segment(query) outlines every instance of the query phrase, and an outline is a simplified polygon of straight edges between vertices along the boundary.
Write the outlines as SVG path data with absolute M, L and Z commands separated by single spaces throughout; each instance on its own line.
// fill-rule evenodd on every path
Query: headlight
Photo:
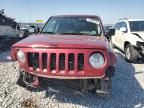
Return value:
M 103 55 L 100 53 L 94 53 L 90 56 L 89 61 L 90 65 L 95 68 L 99 68 L 103 66 L 105 61 Z
M 17 55 L 18 60 L 23 63 L 25 63 L 25 55 L 23 51 L 22 50 L 18 50 Z

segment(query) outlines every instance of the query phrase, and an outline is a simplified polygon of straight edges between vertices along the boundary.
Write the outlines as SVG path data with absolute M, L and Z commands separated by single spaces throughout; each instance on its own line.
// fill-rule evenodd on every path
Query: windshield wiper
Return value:
M 66 34 L 71 35 L 86 35 L 97 36 L 95 34 L 91 34 L 83 33 L 59 33 L 61 34 L 68 35 Z
M 55 34 L 55 32 L 42 32 L 40 33 L 49 34 Z
M 58 34 L 68 35 L 66 34 L 74 35 L 78 35 L 78 33 L 71 33 L 65 32 L 67 33 L 60 33 Z

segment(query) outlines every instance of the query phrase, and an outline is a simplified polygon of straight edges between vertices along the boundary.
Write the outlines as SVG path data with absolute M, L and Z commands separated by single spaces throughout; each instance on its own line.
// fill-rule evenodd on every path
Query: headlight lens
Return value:
M 25 55 L 23 51 L 22 50 L 18 50 L 17 55 L 19 61 L 23 63 L 25 63 Z
M 89 59 L 89 63 L 90 63 L 92 67 L 97 68 L 99 68 L 103 66 L 105 61 L 103 55 L 100 53 L 95 53 L 91 55 Z

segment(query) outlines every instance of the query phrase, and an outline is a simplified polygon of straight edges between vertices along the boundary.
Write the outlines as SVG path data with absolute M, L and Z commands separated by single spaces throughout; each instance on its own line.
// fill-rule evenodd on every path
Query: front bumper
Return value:
M 21 69 L 22 72 L 28 73 L 35 76 L 47 78 L 60 79 L 100 79 L 106 77 L 113 77 L 115 73 L 115 67 L 114 66 L 110 66 L 106 69 L 105 73 L 101 76 L 84 76 L 86 75 L 81 76 L 71 75 L 73 76 L 60 75 L 62 76 L 54 75 L 45 75 L 38 73 L 30 72 L 24 71 L 26 70 Z
M 137 40 L 136 46 L 137 44 L 137 48 L 139 52 L 143 57 L 144 55 L 144 42 L 138 42 Z
M 18 60 L 20 67 L 23 71 L 23 72 L 27 72 L 31 74 L 36 76 L 48 78 L 65 79 L 89 79 L 98 78 L 102 78 L 108 75 L 107 73 L 106 73 L 111 61 L 110 58 L 111 58 L 109 54 L 106 50 L 86 49 L 42 49 L 24 48 L 20 48 L 25 54 L 26 58 L 26 62 L 24 64 L 22 63 Z M 92 53 L 95 53 L 93 52 L 98 52 L 102 53 L 105 59 L 105 61 L 104 65 L 100 68 L 94 69 L 89 63 L 89 58 Z M 28 54 L 30 53 L 36 53 L 36 56 L 32 59 L 38 59 L 34 62 L 36 63 L 38 60 L 38 66 L 34 65 L 36 66 L 31 65 Z M 62 70 L 60 70 L 61 64 L 60 58 L 60 54 L 65 54 L 65 58 L 64 63 L 65 65 Z M 79 58 L 79 54 L 83 54 L 84 55 L 84 59 L 83 64 L 81 61 L 80 63 L 80 67 L 79 64 L 78 60 Z M 73 54 L 74 56 L 73 60 L 70 60 L 72 62 L 69 62 L 69 58 L 69 54 Z M 51 54 L 53 54 L 56 56 L 52 60 L 54 59 L 55 61 L 55 63 L 51 61 Z M 14 56 L 14 58 L 18 49 L 19 51 L 19 48 L 15 48 L 14 50 L 15 54 L 13 54 Z M 42 55 L 47 55 L 47 57 L 46 57 Z M 70 67 L 68 66 L 71 65 Z M 16 57 L 15 59 L 17 59 Z M 45 63 L 46 62 L 48 63 Z M 44 64 L 46 65 L 43 65 Z M 81 66 L 82 65 L 84 66 Z
M 28 73 L 32 75 L 45 78 L 58 79 L 100 79 L 105 77 L 107 75 L 103 74 L 102 76 L 93 76 L 79 75 L 70 75 L 72 76 L 68 75 L 49 75 L 51 74 L 47 75 L 41 74 L 39 73 L 29 72 L 22 70 L 22 72 Z

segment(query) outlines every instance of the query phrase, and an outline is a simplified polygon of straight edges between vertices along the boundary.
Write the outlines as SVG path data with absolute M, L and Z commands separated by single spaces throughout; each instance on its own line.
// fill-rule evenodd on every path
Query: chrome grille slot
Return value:
M 62 52 L 59 56 L 59 70 L 65 70 L 65 54 L 63 53 Z
M 29 67 L 33 67 L 33 70 L 37 70 L 35 69 L 39 68 L 39 53 L 28 53 L 27 55 L 28 59 L 28 63 Z
M 47 53 L 43 53 L 42 56 L 42 69 L 47 69 Z
M 78 54 L 78 71 L 80 71 L 84 70 L 84 54 L 80 54 L 82 53 Z
M 56 70 L 56 54 L 54 53 L 53 52 L 50 56 L 50 70 Z
M 74 69 L 74 61 L 75 57 L 74 59 L 74 54 L 70 53 L 68 56 L 68 70 L 73 71 Z

